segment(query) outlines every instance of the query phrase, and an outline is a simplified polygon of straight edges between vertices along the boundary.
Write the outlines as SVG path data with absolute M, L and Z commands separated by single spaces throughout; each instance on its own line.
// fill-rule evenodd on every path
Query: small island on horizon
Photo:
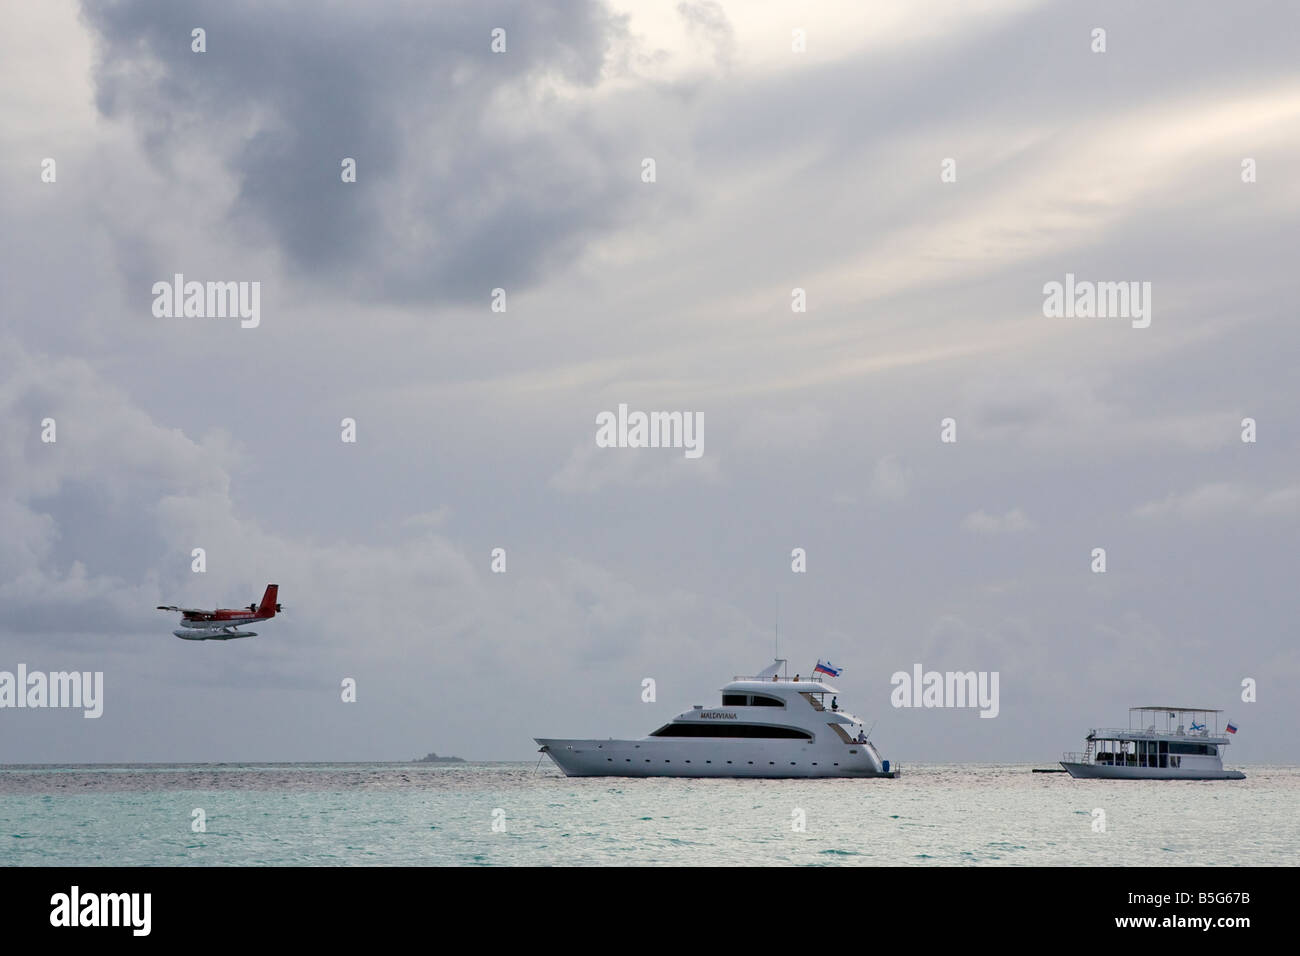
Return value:
M 431 752 L 423 758 L 418 758 L 412 762 L 443 763 L 462 763 L 466 762 L 463 758 L 455 756 L 439 756 L 435 752 Z

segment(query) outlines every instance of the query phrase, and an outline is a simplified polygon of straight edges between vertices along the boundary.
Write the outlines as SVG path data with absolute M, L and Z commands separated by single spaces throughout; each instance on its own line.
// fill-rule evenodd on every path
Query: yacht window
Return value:
M 793 739 L 812 740 L 812 734 L 795 728 L 748 724 L 701 722 L 670 723 L 653 732 L 652 736 L 663 737 L 753 738 L 770 739 Z
M 731 694 L 723 693 L 722 698 L 722 706 L 760 706 L 785 707 L 785 703 L 781 699 L 759 694 L 752 695 L 742 694 Z

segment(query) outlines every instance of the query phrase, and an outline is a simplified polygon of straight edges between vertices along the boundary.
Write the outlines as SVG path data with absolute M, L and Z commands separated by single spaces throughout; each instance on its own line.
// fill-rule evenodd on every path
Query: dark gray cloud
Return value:
M 590 88 L 598 79 L 622 23 L 595 0 L 476 4 L 466 7 L 417 3 L 312 8 L 212 1 L 181 5 L 159 2 L 85 3 L 83 13 L 97 39 L 96 104 L 104 117 L 131 122 L 155 164 L 171 169 L 198 150 L 218 158 L 237 186 L 225 228 L 247 239 L 269 241 L 304 278 L 358 299 L 420 301 L 432 307 L 463 300 L 486 301 L 491 287 L 526 288 L 547 268 L 565 261 L 585 239 L 613 223 L 635 184 L 636 165 L 611 162 L 615 147 L 548 85 Z M 358 162 L 357 183 L 342 184 L 340 163 L 346 156 Z M 206 29 L 207 53 L 191 51 L 193 27 Z M 506 30 L 506 53 L 490 51 L 491 30 Z

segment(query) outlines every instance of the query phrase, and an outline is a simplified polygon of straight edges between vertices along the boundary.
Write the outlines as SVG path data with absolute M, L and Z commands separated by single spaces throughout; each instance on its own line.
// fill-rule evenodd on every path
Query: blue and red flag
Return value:
M 1235 734 L 1238 729 L 1232 722 L 1228 722 L 1226 726 L 1226 732 L 1230 734 Z
M 814 673 L 823 673 L 833 677 L 839 677 L 843 668 L 836 668 L 829 662 L 823 663 L 819 658 L 817 664 L 814 669 Z

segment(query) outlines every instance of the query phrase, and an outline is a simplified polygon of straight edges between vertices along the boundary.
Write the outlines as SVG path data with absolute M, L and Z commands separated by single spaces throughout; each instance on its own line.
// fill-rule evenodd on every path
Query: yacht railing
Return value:
M 1093 755 L 1086 752 L 1065 752 L 1062 757 L 1062 761 L 1068 763 L 1093 764 Z
M 734 675 L 732 681 L 754 681 L 768 683 L 776 682 L 803 683 L 817 683 L 821 682 L 821 677 L 804 676 L 800 675 L 798 679 L 791 677 L 778 676 L 775 681 L 771 675 L 766 676 L 754 675 Z

